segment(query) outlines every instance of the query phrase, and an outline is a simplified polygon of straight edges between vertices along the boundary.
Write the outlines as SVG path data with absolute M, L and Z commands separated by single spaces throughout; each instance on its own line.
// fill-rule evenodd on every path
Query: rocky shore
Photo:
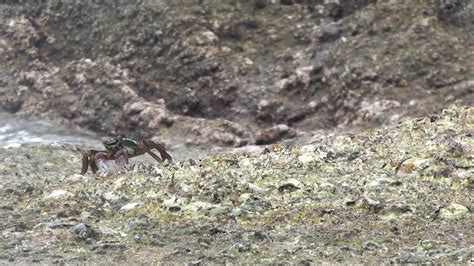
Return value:
M 0 117 L 0 122 L 25 117 L 35 122 L 18 125 L 16 133 L 35 125 L 37 116 L 48 120 L 48 129 L 26 134 L 24 139 L 69 136 L 78 144 L 16 145 L 14 135 L 0 151 L 0 264 L 125 264 L 177 263 L 200 264 L 312 264 L 473 263 L 474 248 L 474 78 L 474 7 L 471 0 L 285 0 L 51 1 L 1 1 L 0 6 L 0 111 L 10 115 Z M 100 139 L 120 134 L 135 138 L 154 138 L 165 143 L 175 161 L 161 166 L 146 156 L 134 158 L 124 171 L 102 177 L 90 174 L 79 176 L 81 153 L 89 143 L 100 143 Z M 57 125 L 62 125 L 58 136 L 47 133 Z
M 0 110 L 25 116 L 38 115 L 56 123 L 90 130 L 105 136 L 125 134 L 135 138 L 156 136 L 172 146 L 205 148 L 219 146 L 238 147 L 250 144 L 268 144 L 291 138 L 309 138 L 321 130 L 334 131 L 352 131 L 370 127 L 397 123 L 402 117 L 413 117 L 439 112 L 450 105 L 471 105 L 474 100 L 472 75 L 474 71 L 474 8 L 470 0 L 396 1 L 383 0 L 313 1 L 291 1 L 257 0 L 239 1 L 188 0 L 184 1 L 139 1 L 119 4 L 115 1 L 86 1 L 70 3 L 59 1 L 26 2 L 8 1 L 0 6 Z
M 474 256 L 474 195 L 474 107 L 451 107 L 441 113 L 404 121 L 392 126 L 373 129 L 356 134 L 325 136 L 304 145 L 271 145 L 257 152 L 217 154 L 205 159 L 195 160 L 191 158 L 166 165 L 159 165 L 134 159 L 125 173 L 102 177 L 91 175 L 77 176 L 80 166 L 80 149 L 66 145 L 24 146 L 0 152 L 0 259 L 1 263 L 150 263 L 157 262 L 180 263 L 302 263 L 468 263 Z

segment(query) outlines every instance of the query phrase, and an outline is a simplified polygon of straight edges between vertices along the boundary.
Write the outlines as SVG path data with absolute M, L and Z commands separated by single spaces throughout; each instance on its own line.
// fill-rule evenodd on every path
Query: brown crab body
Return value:
M 126 164 L 128 164 L 128 159 L 142 155 L 147 153 L 151 156 L 157 161 L 161 163 L 166 160 L 172 161 L 172 158 L 166 150 L 165 146 L 150 139 L 146 139 L 138 142 L 136 146 L 130 152 L 126 149 L 122 152 L 112 155 L 106 150 L 90 150 L 83 153 L 82 160 L 82 166 L 81 175 L 87 173 L 89 166 L 94 174 L 99 170 L 107 170 L 106 168 L 105 161 L 112 160 L 118 161 L 122 161 Z M 160 157 L 151 150 L 156 149 L 160 153 Z

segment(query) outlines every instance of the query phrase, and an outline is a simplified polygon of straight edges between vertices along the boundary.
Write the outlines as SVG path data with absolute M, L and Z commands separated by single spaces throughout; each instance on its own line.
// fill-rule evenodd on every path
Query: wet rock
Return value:
M 280 4 L 285 5 L 293 5 L 295 1 L 293 0 L 280 0 Z
M 400 107 L 401 107 L 401 103 L 397 101 L 389 100 L 377 100 L 373 101 L 363 101 L 357 114 L 358 117 L 356 121 L 353 122 L 361 124 L 368 122 L 381 121 L 397 122 L 396 116 L 390 116 L 393 115 L 393 111 Z M 368 76 L 364 74 L 364 79 L 374 79 L 374 77 L 368 78 Z M 374 74 L 370 76 L 374 76 Z
M 281 193 L 286 192 L 292 192 L 297 190 L 300 189 L 301 185 L 302 185 L 300 181 L 296 179 L 292 178 L 287 181 L 279 186 L 277 190 Z
M 293 129 L 286 125 L 278 125 L 264 130 L 257 133 L 255 139 L 255 143 L 258 145 L 266 144 L 270 144 L 285 138 L 292 138 L 296 136 L 296 132 Z
M 319 33 L 318 31 L 317 36 L 320 42 L 330 42 L 334 41 L 338 39 L 342 36 L 343 30 L 341 27 L 334 23 L 329 23 L 331 24 L 322 24 L 324 25 L 319 28 Z
M 466 25 L 471 25 L 474 21 L 474 9 L 469 1 L 459 0 L 452 0 L 450 1 L 434 1 L 434 7 L 440 20 L 446 23 L 457 26 L 462 28 Z M 472 29 L 472 27 L 468 27 L 468 29 Z
M 90 225 L 82 223 L 81 223 L 74 225 L 74 239 L 77 241 L 84 241 L 90 239 L 97 240 L 101 238 L 100 233 L 91 227 Z
M 268 0 L 255 0 L 254 2 L 254 6 L 258 9 L 263 9 L 268 5 L 270 1 Z
M 325 5 L 325 9 L 327 10 L 329 16 L 337 20 L 349 15 L 358 10 L 363 10 L 366 6 L 376 2 L 375 0 L 354 0 L 340 1 L 326 0 L 328 1 L 324 1 Z

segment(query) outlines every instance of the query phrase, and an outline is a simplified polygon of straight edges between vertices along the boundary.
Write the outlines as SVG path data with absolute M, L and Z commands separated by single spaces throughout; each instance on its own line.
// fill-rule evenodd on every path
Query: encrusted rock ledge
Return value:
M 369 130 L 356 135 L 328 136 L 304 146 L 273 145 L 257 155 L 235 154 L 216 155 L 208 159 L 183 161 L 164 166 L 140 163 L 132 164 L 124 174 L 105 177 L 72 175 L 78 166 L 79 151 L 71 147 L 25 147 L 7 150 L 0 155 L 0 175 L 4 181 L 0 186 L 1 214 L 0 260 L 20 262 L 149 262 L 232 263 L 313 262 L 389 263 L 469 262 L 474 254 L 473 216 L 474 164 L 474 107 L 451 107 L 441 114 L 402 122 L 395 126 Z

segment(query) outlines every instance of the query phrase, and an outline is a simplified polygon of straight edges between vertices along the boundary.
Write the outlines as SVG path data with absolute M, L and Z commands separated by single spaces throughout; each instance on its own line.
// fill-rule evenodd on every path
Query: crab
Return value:
M 172 158 L 162 143 L 157 143 L 149 138 L 141 141 L 137 141 L 119 136 L 119 137 L 104 141 L 105 150 L 89 150 L 83 153 L 82 160 L 82 165 L 81 176 L 87 173 L 89 165 L 94 175 L 99 170 L 103 172 L 108 172 L 108 168 L 106 162 L 104 161 L 115 160 L 116 164 L 121 168 L 128 163 L 129 158 L 136 157 L 147 153 L 160 163 L 163 163 L 165 160 L 172 161 Z M 151 150 L 156 149 L 160 154 L 161 158 Z

